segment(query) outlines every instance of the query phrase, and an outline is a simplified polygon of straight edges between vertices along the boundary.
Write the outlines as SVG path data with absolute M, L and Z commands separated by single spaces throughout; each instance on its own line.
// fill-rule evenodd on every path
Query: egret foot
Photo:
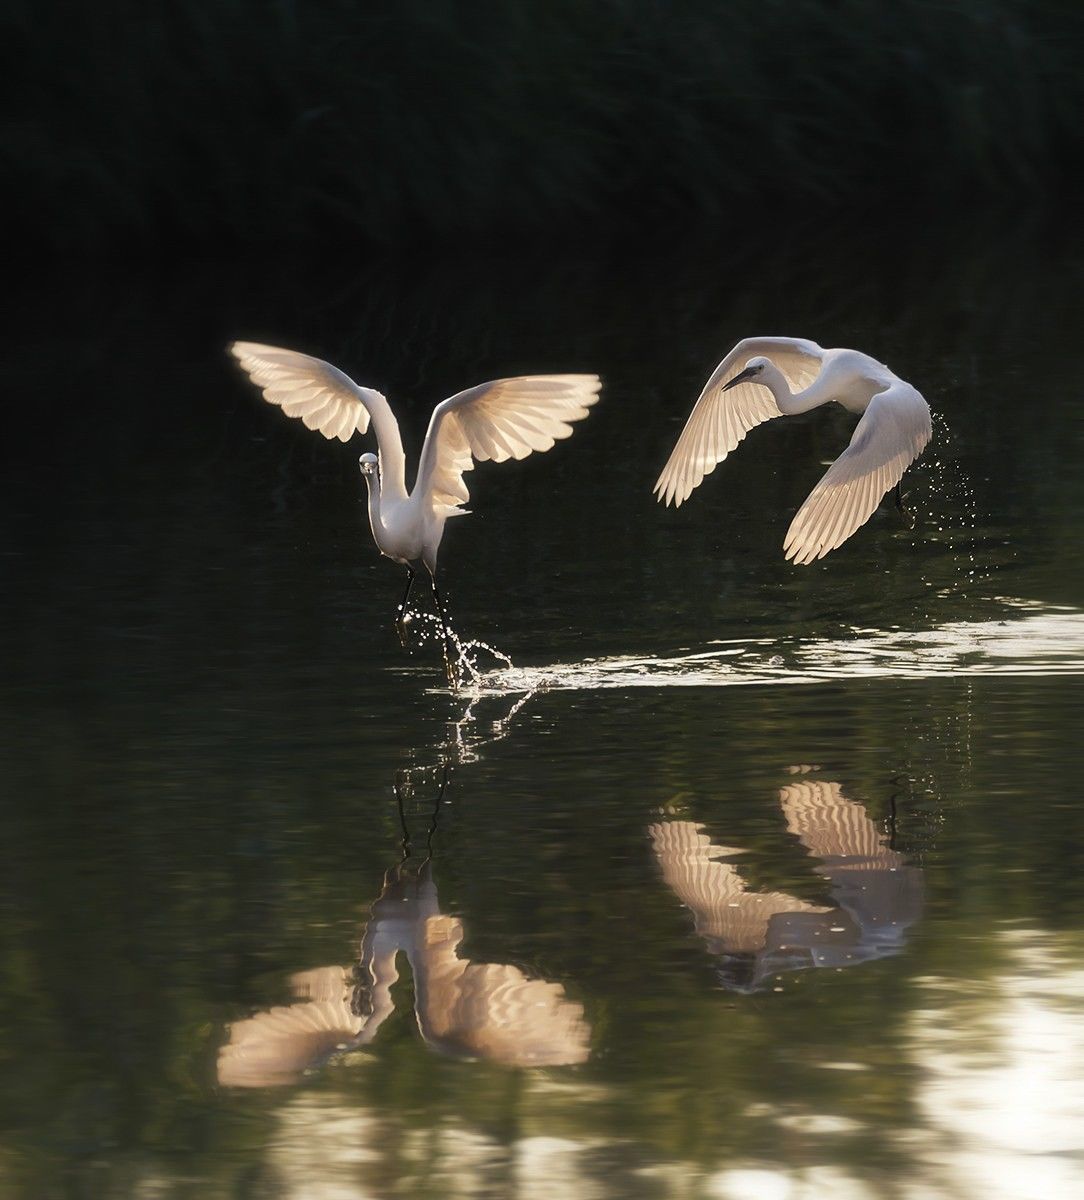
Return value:
M 897 484 L 894 495 L 894 500 L 895 506 L 900 513 L 902 518 L 909 529 L 915 529 L 915 519 L 911 510 L 905 507 L 902 494 L 901 485 Z
M 441 628 L 443 660 L 446 678 L 450 689 L 454 692 L 458 691 L 459 681 L 457 665 L 453 657 L 451 639 L 449 633 L 449 624 L 445 607 L 437 585 L 433 568 L 430 568 L 430 573 L 432 589 L 435 605 Z
M 397 615 L 395 624 L 401 647 L 405 650 L 409 648 L 406 633 L 411 617 L 407 606 L 415 577 L 415 573 L 412 567 L 407 564 L 407 580 L 405 589 L 397 609 Z

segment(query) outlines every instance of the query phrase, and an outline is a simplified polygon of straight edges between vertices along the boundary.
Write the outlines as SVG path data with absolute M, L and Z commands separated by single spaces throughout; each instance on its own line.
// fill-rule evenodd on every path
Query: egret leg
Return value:
M 437 828 L 441 808 L 448 785 L 449 779 L 449 769 L 447 763 L 441 763 L 441 783 L 434 801 L 434 805 L 426 840 L 426 857 L 423 865 L 428 864 L 433 858 L 432 840 Z
M 404 864 L 411 854 L 410 832 L 405 813 L 404 800 L 412 797 L 413 791 L 409 771 L 397 772 L 393 784 L 393 790 L 395 795 L 402 834 L 401 844 L 402 860 Z
M 396 629 L 402 649 L 407 649 L 406 627 L 407 605 L 416 574 L 411 566 L 407 566 L 408 573 L 406 586 L 401 600 L 397 610 Z
M 902 491 L 902 483 L 898 483 L 895 488 L 894 497 L 895 506 L 909 529 L 913 529 L 915 525 L 913 513 L 904 505 Z
M 443 640 L 443 654 L 446 677 L 450 688 L 454 691 L 458 690 L 459 681 L 452 651 L 445 608 L 436 581 L 435 576 L 431 571 L 431 583 L 436 608 L 440 622 Z
M 399 866 L 403 867 L 412 856 L 413 850 L 411 834 L 407 817 L 407 805 L 414 800 L 415 790 L 414 776 L 419 773 L 417 768 L 397 771 L 393 786 L 402 835 L 401 844 L 402 858 Z M 450 769 L 445 761 L 436 769 L 423 769 L 424 778 L 430 779 L 438 769 L 440 780 L 435 796 L 426 837 L 426 855 L 422 866 L 428 864 L 433 858 L 433 841 L 450 778 Z

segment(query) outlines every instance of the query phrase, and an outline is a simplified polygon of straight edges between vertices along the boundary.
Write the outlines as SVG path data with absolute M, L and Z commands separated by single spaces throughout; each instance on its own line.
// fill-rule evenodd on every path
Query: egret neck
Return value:
M 371 529 L 375 540 L 379 548 L 384 551 L 383 545 L 385 529 L 381 513 L 382 473 L 378 470 L 362 472 L 366 484 L 368 496 L 368 509 Z
M 836 390 L 833 371 L 825 368 L 810 386 L 796 393 L 792 393 L 786 378 L 782 371 L 773 363 L 767 362 L 756 381 L 769 388 L 781 413 L 785 415 L 794 415 L 806 412 L 835 398 L 833 394 Z

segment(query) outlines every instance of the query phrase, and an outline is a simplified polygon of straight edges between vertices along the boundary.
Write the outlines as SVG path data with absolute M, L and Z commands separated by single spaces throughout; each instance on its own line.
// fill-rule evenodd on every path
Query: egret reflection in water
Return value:
M 788 829 L 818 863 L 816 871 L 831 884 L 832 905 L 814 905 L 786 893 L 752 891 L 732 860 L 742 849 L 714 844 L 699 824 L 685 820 L 661 821 L 647 829 L 666 884 L 692 913 L 696 932 L 720 960 L 719 980 L 731 991 L 757 991 L 778 974 L 813 967 L 845 967 L 901 952 L 909 929 L 921 916 L 923 908 L 923 871 L 907 864 L 870 819 L 862 805 L 844 798 L 839 783 L 803 777 L 779 789 L 779 801 Z
M 415 860 L 404 806 L 411 801 L 419 771 L 402 772 L 394 785 L 404 832 L 402 860 L 388 871 L 361 939 L 359 962 L 355 967 L 331 966 L 304 971 L 290 977 L 296 1002 L 265 1010 L 232 1025 L 229 1038 L 218 1054 L 218 1081 L 226 1087 L 260 1087 L 293 1083 L 334 1055 L 370 1044 L 395 1007 L 392 989 L 399 978 L 398 955 L 405 954 L 413 976 L 415 1016 L 421 1037 L 437 1053 L 522 1067 L 570 1065 L 585 1062 L 590 1053 L 590 1030 L 581 1004 L 568 999 L 561 984 L 530 977 L 513 964 L 474 962 L 458 953 L 466 932 L 460 918 L 442 912 L 430 850 L 448 780 L 445 766 L 432 809 L 424 859 Z

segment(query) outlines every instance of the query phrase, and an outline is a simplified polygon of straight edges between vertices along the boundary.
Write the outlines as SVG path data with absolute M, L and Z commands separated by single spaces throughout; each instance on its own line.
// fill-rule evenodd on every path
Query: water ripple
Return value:
M 955 621 L 925 631 L 855 629 L 853 637 L 837 639 L 754 639 L 711 642 L 706 649 L 665 657 L 617 656 L 535 668 L 507 667 L 478 674 L 470 689 L 480 694 L 546 690 L 590 690 L 637 687 L 710 687 L 764 684 L 804 684 L 855 678 L 890 678 L 913 679 L 947 676 L 1043 676 L 1084 674 L 1084 612 L 1069 608 L 1053 608 L 1022 600 L 1002 600 L 998 618 L 986 621 Z

